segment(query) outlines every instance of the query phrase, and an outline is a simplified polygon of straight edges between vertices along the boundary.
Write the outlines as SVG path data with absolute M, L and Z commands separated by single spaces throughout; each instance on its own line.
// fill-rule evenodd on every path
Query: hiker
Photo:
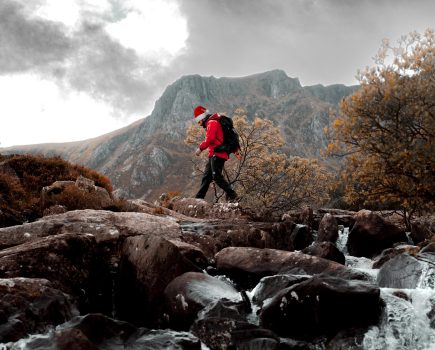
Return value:
M 201 143 L 196 151 L 196 155 L 199 156 L 201 152 L 208 148 L 208 155 L 209 159 L 205 168 L 201 183 L 201 186 L 195 198 L 205 198 L 208 189 L 211 182 L 214 181 L 218 186 L 224 190 L 229 200 L 233 201 L 237 199 L 237 195 L 230 185 L 225 179 L 222 174 L 225 161 L 229 159 L 229 156 L 227 152 L 215 152 L 214 148 L 223 143 L 224 136 L 221 124 L 219 121 L 221 117 L 218 113 L 211 115 L 206 108 L 202 106 L 197 106 L 194 110 L 194 120 L 201 126 L 206 129 L 206 139 Z

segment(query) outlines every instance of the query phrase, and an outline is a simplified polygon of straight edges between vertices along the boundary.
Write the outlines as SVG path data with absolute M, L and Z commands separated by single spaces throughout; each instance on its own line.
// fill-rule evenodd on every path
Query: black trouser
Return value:
M 209 187 L 210 183 L 214 180 L 217 185 L 224 190 L 227 195 L 229 199 L 233 199 L 237 197 L 236 193 L 225 179 L 222 174 L 223 169 L 224 167 L 225 159 L 214 156 L 208 159 L 209 160 L 205 168 L 204 175 L 203 175 L 200 189 L 196 195 L 196 198 L 205 198 L 205 196 Z

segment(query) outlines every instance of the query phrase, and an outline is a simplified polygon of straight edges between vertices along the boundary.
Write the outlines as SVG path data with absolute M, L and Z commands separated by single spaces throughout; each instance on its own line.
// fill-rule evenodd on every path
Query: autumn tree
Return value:
M 254 216 L 263 217 L 267 215 L 279 215 L 286 211 L 306 205 L 321 205 L 328 197 L 330 177 L 326 170 L 314 160 L 297 157 L 290 157 L 280 152 L 284 142 L 278 128 L 274 127 L 272 121 L 256 117 L 249 123 L 244 109 L 240 108 L 235 111 L 233 119 L 234 126 L 239 133 L 241 145 L 241 160 L 232 157 L 225 165 L 225 173 L 229 181 L 241 197 L 243 209 Z M 188 129 L 185 141 L 187 144 L 198 145 L 204 136 L 203 128 L 193 125 Z M 200 172 L 202 166 L 196 164 L 195 169 Z M 221 195 L 217 193 L 216 199 Z
M 386 39 L 375 58 L 375 65 L 359 73 L 360 88 L 340 103 L 340 113 L 332 123 L 332 142 L 329 146 L 329 152 L 346 155 L 346 167 L 345 174 L 347 186 L 345 192 L 348 203 L 359 201 L 365 204 L 377 205 L 381 204 L 391 208 L 402 208 L 407 218 L 417 210 L 434 209 L 435 191 L 435 40 L 434 30 L 428 30 L 422 35 L 415 32 L 401 38 L 397 45 L 393 47 Z

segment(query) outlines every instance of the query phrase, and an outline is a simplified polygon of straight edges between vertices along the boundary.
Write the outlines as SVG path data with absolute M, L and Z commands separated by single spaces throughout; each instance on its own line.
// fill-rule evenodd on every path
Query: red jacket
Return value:
M 200 150 L 202 151 L 208 148 L 208 153 L 209 151 L 208 157 L 210 158 L 215 155 L 226 160 L 230 159 L 226 152 L 215 152 L 213 148 L 223 143 L 224 137 L 222 127 L 219 121 L 220 117 L 218 114 L 213 114 L 206 122 L 206 137 L 204 141 L 199 145 Z

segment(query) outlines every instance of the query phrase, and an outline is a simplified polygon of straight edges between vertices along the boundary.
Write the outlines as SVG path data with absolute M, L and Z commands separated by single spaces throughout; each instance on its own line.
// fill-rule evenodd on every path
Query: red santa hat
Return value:
M 194 110 L 194 119 L 197 123 L 205 118 L 209 113 L 209 112 L 205 107 L 198 105 Z

